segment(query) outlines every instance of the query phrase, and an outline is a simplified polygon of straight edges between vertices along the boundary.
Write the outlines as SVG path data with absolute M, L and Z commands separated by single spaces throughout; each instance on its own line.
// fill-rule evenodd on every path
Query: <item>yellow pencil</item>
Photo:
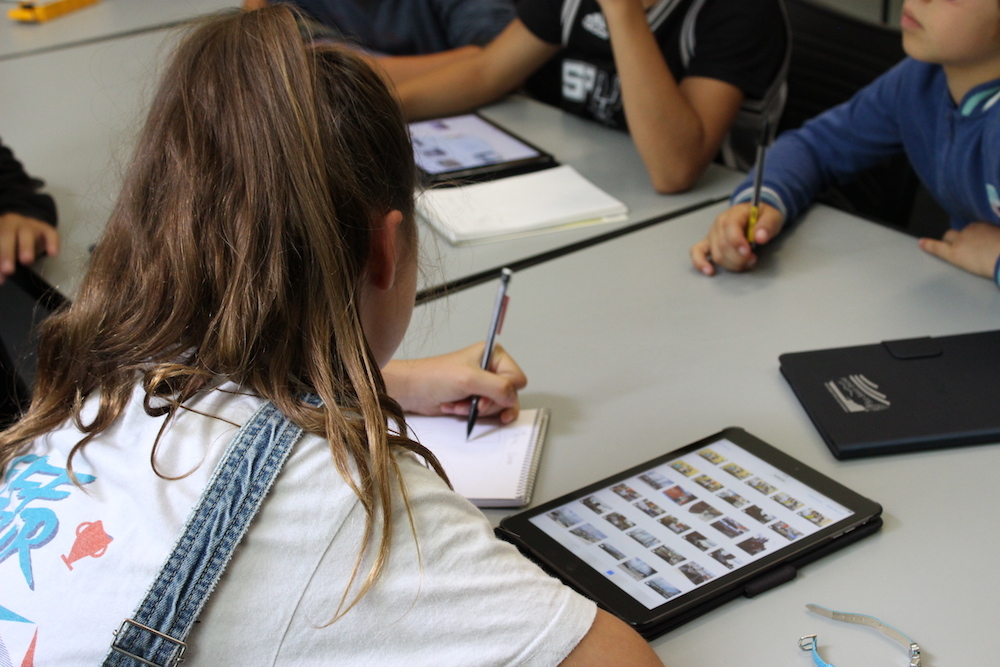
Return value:
M 765 159 L 766 147 L 769 136 L 769 122 L 765 121 L 760 142 L 757 148 L 754 182 L 753 185 L 753 195 L 749 217 L 749 223 L 747 229 L 747 240 L 753 245 L 755 244 L 754 235 L 756 226 L 758 221 Z

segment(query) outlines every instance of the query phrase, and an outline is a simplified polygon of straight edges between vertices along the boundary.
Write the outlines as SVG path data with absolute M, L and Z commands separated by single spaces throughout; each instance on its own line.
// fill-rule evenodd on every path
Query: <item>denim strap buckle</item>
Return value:
M 184 661 L 184 656 L 187 646 L 185 642 L 176 639 L 131 619 L 125 619 L 120 626 L 114 633 L 116 639 L 111 646 L 111 651 L 120 653 L 142 664 L 152 667 L 174 667 L 179 663 Z M 156 663 L 128 651 L 118 645 L 118 640 L 122 638 L 128 626 L 133 626 L 139 632 L 147 632 L 164 641 L 174 644 L 174 648 L 163 664 Z

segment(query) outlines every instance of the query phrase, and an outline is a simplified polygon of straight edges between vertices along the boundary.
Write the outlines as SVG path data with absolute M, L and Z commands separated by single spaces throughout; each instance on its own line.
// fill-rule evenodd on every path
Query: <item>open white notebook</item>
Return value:
M 417 199 L 417 214 L 452 243 L 458 245 L 517 236 L 579 225 L 624 220 L 628 210 L 625 204 L 603 191 L 569 166 L 564 165 L 530 173 L 456 187 L 432 188 L 420 194 Z
M 521 507 L 527 505 L 530 500 L 550 413 L 547 409 L 521 410 L 517 421 L 502 427 L 496 418 L 479 418 L 470 437 L 466 439 L 466 419 L 457 417 L 439 417 L 407 416 L 407 424 L 417 440 L 437 456 L 456 491 L 480 507 Z

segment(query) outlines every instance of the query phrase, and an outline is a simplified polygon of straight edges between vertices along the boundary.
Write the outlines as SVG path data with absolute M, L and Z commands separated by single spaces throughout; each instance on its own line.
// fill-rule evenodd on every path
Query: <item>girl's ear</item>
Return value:
M 373 231 L 371 248 L 366 272 L 373 287 L 380 290 L 389 290 L 395 284 L 397 260 L 401 251 L 398 244 L 399 238 L 399 228 L 403 218 L 402 212 L 398 210 L 392 210 L 385 215 L 381 225 Z

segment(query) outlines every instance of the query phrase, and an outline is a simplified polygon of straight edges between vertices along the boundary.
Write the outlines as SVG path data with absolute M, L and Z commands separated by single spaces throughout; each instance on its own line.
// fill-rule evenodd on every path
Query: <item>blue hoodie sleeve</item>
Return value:
M 782 211 L 787 222 L 793 222 L 807 209 L 817 195 L 833 184 L 849 181 L 856 174 L 903 150 L 899 128 L 898 91 L 904 83 L 909 60 L 904 60 L 846 102 L 823 113 L 797 129 L 782 134 L 767 152 L 761 199 Z M 735 191 L 731 200 L 733 204 L 749 201 L 752 197 L 753 173 Z

